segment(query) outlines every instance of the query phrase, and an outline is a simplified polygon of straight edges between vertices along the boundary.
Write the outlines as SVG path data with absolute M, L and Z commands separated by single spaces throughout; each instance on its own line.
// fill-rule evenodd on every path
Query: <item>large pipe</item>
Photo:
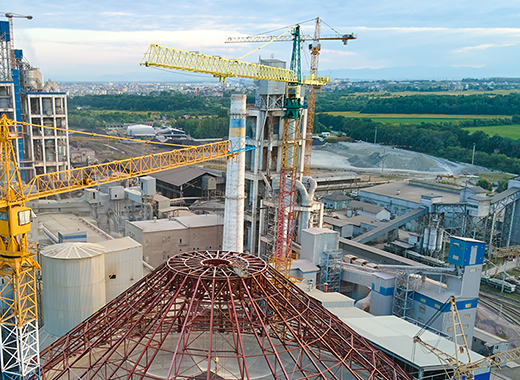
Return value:
M 241 151 L 238 155 L 233 158 L 228 160 L 227 166 L 225 203 L 223 237 L 223 250 L 239 252 L 243 252 L 244 208 L 245 165 L 245 152 Z M 230 119 L 230 127 L 229 136 L 233 144 L 238 140 L 245 140 L 246 131 L 246 95 L 235 94 L 231 96 Z M 240 144 L 236 146 L 245 146 L 245 141 Z
M 310 221 L 311 209 L 313 203 L 314 193 L 317 187 L 317 183 L 315 179 L 311 177 L 303 177 L 302 181 L 296 181 L 296 188 L 300 194 L 301 206 L 308 208 L 306 210 L 302 210 L 300 214 L 300 220 L 298 233 L 298 237 L 302 237 L 302 229 L 306 229 L 309 228 Z M 309 190 L 308 192 L 305 186 L 304 187 L 303 181 L 309 182 Z

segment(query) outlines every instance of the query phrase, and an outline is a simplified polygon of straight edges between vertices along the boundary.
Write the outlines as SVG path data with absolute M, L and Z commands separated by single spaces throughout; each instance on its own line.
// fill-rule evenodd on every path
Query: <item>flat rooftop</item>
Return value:
M 337 316 L 350 327 L 358 333 L 384 350 L 392 353 L 407 362 L 419 367 L 431 370 L 442 370 L 443 367 L 437 356 L 433 354 L 418 344 L 413 344 L 413 337 L 419 332 L 420 327 L 395 316 L 374 316 L 365 312 L 365 317 L 361 317 L 359 308 L 354 315 L 350 316 L 345 311 L 341 311 Z M 455 346 L 453 342 L 428 331 L 426 331 L 420 336 L 423 341 L 450 355 L 455 356 Z M 475 352 L 471 351 L 470 354 L 472 361 L 477 361 L 484 357 Z M 468 362 L 462 355 L 458 358 L 464 362 Z M 330 312 L 334 312 L 338 309 L 331 309 Z
M 86 223 L 81 221 L 82 219 L 87 221 L 96 226 L 96 220 L 86 217 L 79 217 L 71 213 L 44 213 L 37 215 L 37 220 L 42 223 L 45 227 L 57 237 L 59 231 L 66 231 L 70 232 L 71 230 L 82 231 L 87 231 L 87 243 L 97 243 L 111 240 Z M 39 235 L 39 239 L 46 239 L 46 235 L 40 230 Z
M 223 225 L 223 217 L 215 214 L 204 214 L 202 215 L 194 215 L 177 217 L 169 219 L 164 219 L 141 221 L 134 221 L 130 223 L 141 229 L 144 232 L 152 232 L 170 230 L 177 230 L 189 228 L 206 227 L 210 226 Z
M 442 203 L 459 203 L 459 194 L 456 194 L 450 191 L 446 191 L 439 189 L 428 188 L 410 184 L 409 181 L 398 181 L 367 188 L 359 189 L 360 196 L 363 192 L 386 196 L 391 198 L 400 199 L 421 204 L 421 195 L 442 196 Z M 400 194 L 397 194 L 398 190 Z

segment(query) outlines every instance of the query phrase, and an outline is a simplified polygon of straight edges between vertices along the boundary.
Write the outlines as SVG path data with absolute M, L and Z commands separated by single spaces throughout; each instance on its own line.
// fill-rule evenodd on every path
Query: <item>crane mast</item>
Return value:
M 26 184 L 23 183 L 16 160 L 14 141 L 21 138 L 21 125 L 28 124 L 9 120 L 4 114 L 0 120 L 0 255 L 0 277 L 2 281 L 0 289 L 0 324 L 1 328 L 0 341 L 0 362 L 2 373 L 2 379 L 19 380 L 40 378 L 39 344 L 37 318 L 36 271 L 40 267 L 34 258 L 36 254 L 36 245 L 29 242 L 28 237 L 32 219 L 32 210 L 24 205 L 30 200 L 80 189 L 182 166 L 225 157 L 233 157 L 246 146 L 232 145 L 230 141 L 225 141 L 139 157 L 80 168 L 39 175 Z
M 306 141 L 304 155 L 304 164 L 303 175 L 310 175 L 311 160 L 313 136 L 314 121 L 315 111 L 316 91 L 315 87 L 311 85 L 309 87 L 307 120 Z M 316 23 L 313 41 L 309 48 L 311 56 L 310 74 L 316 76 L 318 75 L 319 52 L 321 48 L 320 42 L 320 19 L 316 17 Z
M 292 30 L 293 40 L 293 46 L 291 64 L 290 68 L 296 73 L 299 82 L 288 83 L 285 101 L 286 112 L 283 118 L 282 149 L 280 176 L 280 183 L 278 203 L 278 214 L 277 219 L 274 251 L 271 261 L 276 269 L 282 273 L 285 277 L 290 278 L 290 273 L 292 258 L 292 246 L 294 231 L 294 212 L 296 200 L 296 189 L 299 149 L 302 101 L 301 94 L 301 45 L 300 26 L 298 25 Z

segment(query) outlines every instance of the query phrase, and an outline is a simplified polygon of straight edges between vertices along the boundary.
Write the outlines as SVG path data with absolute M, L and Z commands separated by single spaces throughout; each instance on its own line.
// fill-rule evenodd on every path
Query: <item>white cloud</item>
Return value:
M 494 48 L 507 47 L 514 46 L 517 44 L 513 43 L 509 43 L 511 44 L 480 44 L 480 45 L 464 47 L 459 49 L 453 50 L 454 52 L 459 53 L 463 53 L 471 51 L 480 50 L 485 50 L 490 48 Z

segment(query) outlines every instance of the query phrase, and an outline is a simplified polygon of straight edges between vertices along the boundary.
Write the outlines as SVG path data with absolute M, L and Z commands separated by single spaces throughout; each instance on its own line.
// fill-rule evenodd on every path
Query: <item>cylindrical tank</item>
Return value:
M 424 229 L 423 237 L 422 248 L 423 250 L 427 250 L 428 248 L 430 233 L 429 227 Z
M 440 251 L 442 248 L 443 239 L 444 235 L 444 231 L 443 230 L 439 230 L 438 232 L 437 239 L 437 244 L 436 251 Z
M 43 114 L 48 116 L 52 115 L 53 112 L 52 107 L 52 99 L 50 98 L 43 98 L 42 101 L 43 110 Z
M 60 337 L 91 315 L 105 304 L 105 271 L 104 254 L 105 250 L 101 245 L 89 243 L 63 243 L 46 247 L 41 251 L 42 281 L 43 286 L 42 300 L 45 331 Z
M 433 227 L 430 231 L 429 247 L 429 251 L 433 253 L 436 249 L 437 239 L 437 229 L 433 229 Z
M 245 152 L 241 151 L 235 158 L 228 160 L 227 166 L 226 183 L 226 193 L 224 217 L 223 242 L 223 250 L 243 252 L 244 206 L 245 166 Z M 238 94 L 231 95 L 230 118 L 230 130 L 229 135 L 231 142 L 232 149 L 236 149 L 245 146 L 246 122 L 246 95 Z
M 42 89 L 44 85 L 44 81 L 43 76 L 39 68 L 32 68 L 27 71 L 26 76 L 26 85 L 37 91 L 42 90 Z

